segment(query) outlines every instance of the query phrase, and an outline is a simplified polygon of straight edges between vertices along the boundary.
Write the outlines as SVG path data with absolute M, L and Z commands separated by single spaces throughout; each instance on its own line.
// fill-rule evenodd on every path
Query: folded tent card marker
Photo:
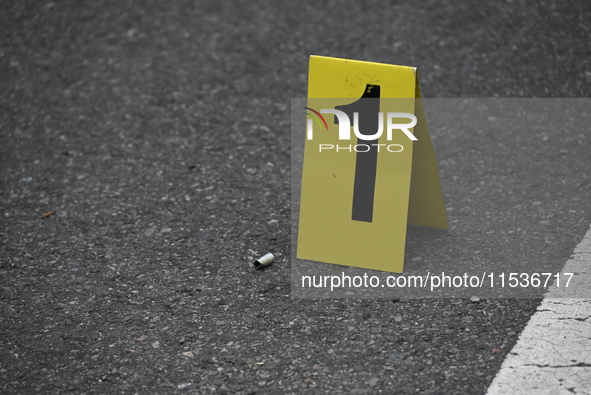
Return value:
M 302 259 L 400 273 L 404 271 L 404 254 L 407 224 L 447 229 L 448 225 L 435 156 L 422 105 L 417 72 L 417 68 L 317 56 L 311 56 L 309 66 L 308 101 L 302 112 L 306 114 L 306 130 L 301 132 L 305 138 L 298 234 L 297 257 Z

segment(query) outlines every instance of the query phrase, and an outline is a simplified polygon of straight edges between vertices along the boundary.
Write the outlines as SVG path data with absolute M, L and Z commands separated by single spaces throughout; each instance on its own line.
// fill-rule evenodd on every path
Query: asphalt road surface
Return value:
M 433 1 L 397 1 L 223 1 L 0 1 L 0 393 L 156 393 L 241 394 L 315 393 L 346 394 L 484 394 L 540 299 L 351 299 L 292 299 L 289 257 L 290 246 L 290 98 L 306 96 L 308 56 L 314 54 L 419 67 L 422 91 L 425 97 L 588 97 L 591 91 L 591 4 L 586 1 L 505 2 Z M 499 194 L 495 213 L 525 224 L 523 250 L 541 254 L 560 268 L 591 224 L 590 127 L 525 139 L 516 157 L 501 157 L 502 188 L 512 189 L 510 174 L 518 174 L 517 193 Z M 492 263 L 514 260 L 504 229 L 488 228 L 489 219 L 476 214 L 469 202 L 479 201 L 477 178 L 495 179 L 495 163 L 478 164 L 479 153 L 487 146 L 501 147 L 494 133 L 476 133 L 450 142 L 435 139 L 444 193 L 457 232 L 425 259 L 437 260 L 439 254 L 452 261 L 455 253 Z M 270 250 L 279 257 L 267 270 L 254 271 L 247 262 Z M 421 243 L 423 230 L 410 229 L 409 249 Z

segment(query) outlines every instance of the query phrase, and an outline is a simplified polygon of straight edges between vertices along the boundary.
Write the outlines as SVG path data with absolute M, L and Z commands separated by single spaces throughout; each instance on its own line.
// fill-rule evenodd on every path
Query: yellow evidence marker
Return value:
M 305 139 L 298 235 L 297 258 L 302 259 L 400 273 L 404 271 L 404 255 L 407 224 L 447 229 L 448 225 L 435 156 L 422 105 L 416 68 L 317 56 L 311 56 L 309 65 L 308 104 L 302 110 L 306 117 L 306 130 L 301 132 Z

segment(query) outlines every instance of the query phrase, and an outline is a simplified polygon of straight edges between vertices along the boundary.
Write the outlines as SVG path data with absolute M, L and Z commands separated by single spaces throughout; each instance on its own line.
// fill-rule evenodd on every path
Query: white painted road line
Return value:
M 573 284 L 566 288 L 553 285 L 521 334 L 518 341 L 503 363 L 500 370 L 487 391 L 487 395 L 526 394 L 546 394 L 550 395 L 563 394 L 591 394 L 591 228 L 581 242 L 575 249 L 574 254 L 566 263 L 562 273 L 575 273 L 572 278 Z

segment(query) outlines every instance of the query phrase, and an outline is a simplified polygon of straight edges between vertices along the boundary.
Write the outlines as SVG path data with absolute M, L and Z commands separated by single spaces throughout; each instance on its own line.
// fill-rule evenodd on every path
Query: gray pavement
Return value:
M 588 97 L 591 90 L 590 34 L 591 6 L 586 1 L 504 2 L 477 5 L 455 1 L 395 2 L 174 1 L 2 2 L 0 8 L 0 390 L 4 393 L 213 393 L 244 394 L 289 393 L 484 394 L 538 303 L 538 299 L 456 299 L 304 300 L 290 298 L 290 98 L 305 96 L 308 55 L 314 54 L 417 66 L 425 97 Z M 561 266 L 591 224 L 589 129 L 571 132 L 563 141 L 561 129 L 551 135 L 524 139 L 522 158 L 502 158 L 504 176 L 519 170 L 520 194 L 498 195 L 509 211 L 534 240 L 523 248 Z M 478 251 L 479 262 L 511 261 L 502 229 L 488 230 L 486 218 L 471 214 L 474 191 L 482 174 L 494 175 L 496 168 L 470 164 L 488 144 L 500 144 L 493 134 L 474 135 L 458 139 L 459 152 L 435 140 L 446 200 L 451 207 L 450 220 L 478 232 L 464 232 L 460 245 L 465 256 L 485 242 L 499 247 Z M 252 271 L 247 262 L 269 250 L 280 258 L 264 271 Z M 422 244 L 424 230 L 410 229 L 409 248 Z M 438 253 L 452 260 L 456 244 Z M 428 259 L 439 259 L 435 248 Z
M 582 288 L 588 289 L 591 279 L 591 228 L 576 248 L 572 257 L 566 262 L 562 273 L 576 273 L 578 280 L 585 279 L 577 285 L 568 287 L 554 285 L 545 296 L 538 309 L 520 335 L 519 339 L 503 363 L 501 369 L 487 391 L 487 395 L 500 395 L 508 393 L 521 394 L 591 394 L 591 321 L 591 298 L 581 297 Z

